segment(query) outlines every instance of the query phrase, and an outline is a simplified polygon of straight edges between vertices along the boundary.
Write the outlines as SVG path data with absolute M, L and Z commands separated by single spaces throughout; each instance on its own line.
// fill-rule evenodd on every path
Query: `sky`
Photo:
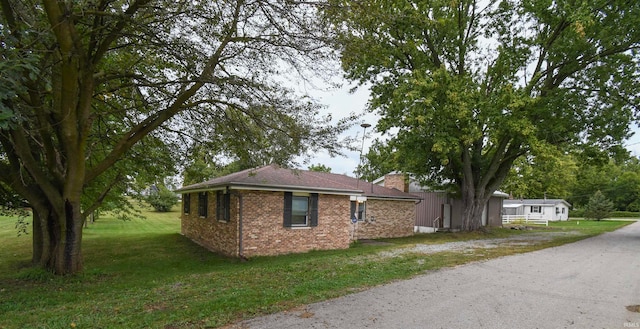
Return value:
M 360 114 L 365 111 L 369 93 L 367 87 L 361 87 L 355 93 L 350 93 L 349 90 L 354 85 L 349 85 L 344 81 L 342 88 L 325 91 L 317 90 L 313 91 L 313 96 L 317 98 L 320 103 L 327 106 L 326 111 L 332 114 L 335 120 L 345 117 L 352 112 Z M 331 168 L 333 173 L 344 174 L 351 176 L 356 176 L 355 171 L 359 161 L 360 152 L 345 152 L 346 157 L 338 157 L 332 158 L 326 153 L 319 153 L 310 159 L 309 165 L 316 165 L 321 164 Z M 382 135 L 374 132 L 375 125 L 378 119 L 377 115 L 373 113 L 366 113 L 352 128 L 345 132 L 346 136 L 358 138 L 358 147 L 362 148 L 363 154 L 366 154 L 373 141 L 377 138 L 382 137 Z M 640 129 L 637 125 L 633 125 L 632 130 L 636 133 L 628 140 L 624 144 L 633 156 L 640 157 Z M 364 122 L 369 123 L 373 127 L 367 128 L 364 140 L 362 138 L 364 129 L 359 125 Z
M 348 116 L 353 112 L 362 116 L 352 127 L 342 135 L 357 138 L 357 142 L 358 149 L 362 149 L 362 154 L 366 154 L 373 141 L 382 135 L 378 133 L 375 133 L 374 129 L 378 119 L 376 114 L 370 113 L 365 113 L 366 106 L 369 95 L 367 87 L 359 87 L 355 92 L 351 93 L 348 91 L 355 85 L 348 85 L 345 81 L 342 88 L 325 91 L 315 90 L 312 93 L 319 103 L 326 106 L 326 112 L 331 114 L 335 121 Z M 333 173 L 344 174 L 354 177 L 356 168 L 359 164 L 360 152 L 350 151 L 344 151 L 346 157 L 331 157 L 325 152 L 318 153 L 309 160 L 309 165 L 316 165 L 321 164 L 331 168 Z M 372 124 L 366 130 L 359 125 L 363 123 Z M 364 140 L 362 137 L 365 131 L 366 133 Z

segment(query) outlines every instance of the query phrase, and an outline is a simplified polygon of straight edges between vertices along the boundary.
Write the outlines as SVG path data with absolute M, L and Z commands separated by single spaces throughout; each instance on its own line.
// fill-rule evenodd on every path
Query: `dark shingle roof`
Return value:
M 377 185 L 344 175 L 295 169 L 285 169 L 273 164 L 262 167 L 246 170 L 220 177 L 205 182 L 182 187 L 176 191 L 180 193 L 220 189 L 228 187 L 233 188 L 287 191 L 306 191 L 333 194 L 340 194 L 361 195 L 372 197 L 406 199 L 420 199 L 417 196 L 394 189 Z

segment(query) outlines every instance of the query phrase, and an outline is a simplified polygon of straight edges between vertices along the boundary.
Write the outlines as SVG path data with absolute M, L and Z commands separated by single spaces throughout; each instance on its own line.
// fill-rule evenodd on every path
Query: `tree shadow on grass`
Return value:
M 177 233 L 168 233 L 170 234 L 138 235 L 121 236 L 116 239 L 99 238 L 86 243 L 84 248 L 85 262 L 85 269 L 98 268 L 108 271 L 115 271 L 123 273 L 139 273 L 154 272 L 160 275 L 164 274 L 197 273 L 214 270 L 238 262 L 237 260 L 216 254 L 197 244 Z
M 178 233 L 162 233 L 160 234 L 131 234 L 116 237 L 93 237 L 83 242 L 83 253 L 84 271 L 74 276 L 58 277 L 31 263 L 30 259 L 20 259 L 11 263 L 11 273 L 8 278 L 24 284 L 57 283 L 81 280 L 87 282 L 96 282 L 108 280 L 115 278 L 127 278 L 133 280 L 162 280 L 162 278 L 224 270 L 241 261 L 218 255 L 195 243 Z

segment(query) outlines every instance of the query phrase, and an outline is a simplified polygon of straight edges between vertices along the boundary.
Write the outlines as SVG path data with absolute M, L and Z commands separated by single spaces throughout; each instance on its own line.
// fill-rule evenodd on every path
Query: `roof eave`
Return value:
M 199 186 L 192 188 L 184 188 L 174 191 L 181 194 L 207 191 L 223 189 L 246 190 L 275 191 L 285 191 L 308 192 L 314 193 L 319 192 L 326 194 L 344 195 L 363 194 L 363 190 L 339 189 L 331 188 L 313 187 L 289 185 L 277 185 L 255 184 L 236 182 L 227 182 L 229 183 L 224 183 Z
M 383 200 L 388 201 L 414 201 L 423 200 L 422 198 L 416 197 L 408 197 L 390 196 L 370 195 L 366 195 L 367 199 Z

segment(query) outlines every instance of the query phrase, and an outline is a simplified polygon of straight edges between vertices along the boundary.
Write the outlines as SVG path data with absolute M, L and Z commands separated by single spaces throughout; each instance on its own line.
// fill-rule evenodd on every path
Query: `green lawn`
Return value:
M 348 250 L 313 252 L 305 254 L 255 258 L 245 262 L 216 256 L 180 235 L 179 212 L 159 213 L 146 212 L 147 218 L 123 221 L 105 216 L 85 229 L 83 244 L 85 273 L 70 277 L 56 277 L 28 266 L 31 250 L 31 236 L 17 236 L 14 218 L 0 217 L 0 328 L 205 328 L 218 327 L 241 319 L 291 308 L 300 305 L 346 294 L 391 281 L 410 277 L 428 270 L 557 245 L 618 228 L 629 223 L 612 221 L 553 223 L 550 228 L 540 231 L 579 230 L 583 234 L 564 237 L 534 246 L 498 248 L 475 253 L 404 254 L 393 258 L 378 257 L 377 251 L 423 243 L 442 243 L 450 241 L 503 237 L 524 232 L 505 229 L 495 229 L 488 233 L 457 233 L 422 235 L 407 238 L 386 240 L 387 245 L 356 244 Z

